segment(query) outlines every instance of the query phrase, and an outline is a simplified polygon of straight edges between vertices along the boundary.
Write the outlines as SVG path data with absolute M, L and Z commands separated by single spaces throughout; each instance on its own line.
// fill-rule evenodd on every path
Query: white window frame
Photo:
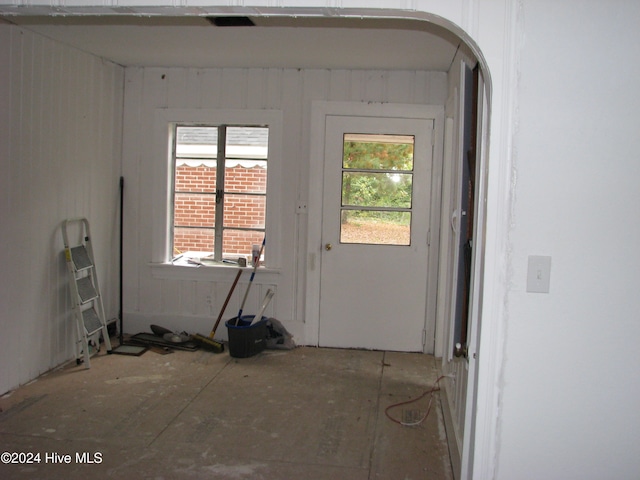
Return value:
M 155 276 L 184 278 L 185 270 L 193 271 L 192 266 L 182 264 L 178 265 L 171 262 L 171 241 L 173 170 L 173 143 L 172 136 L 176 124 L 206 124 L 263 125 L 269 128 L 269 140 L 268 151 L 269 167 L 267 171 L 267 200 L 265 229 L 267 254 L 261 268 L 268 270 L 278 271 L 281 265 L 281 253 L 282 196 L 282 112 L 277 110 L 201 109 L 157 109 L 155 113 L 154 134 L 154 169 L 151 176 L 153 184 L 152 202 L 152 229 L 151 266 L 160 268 L 154 271 Z M 230 267 L 213 265 L 200 270 L 209 272 L 219 269 L 226 269 Z M 204 275 L 200 273 L 195 276 Z
M 225 199 L 228 193 L 231 197 L 238 192 L 229 191 L 226 181 L 227 160 L 238 161 L 244 158 L 246 154 L 240 156 L 234 155 L 233 148 L 227 143 L 227 132 L 229 128 L 265 128 L 269 131 L 268 126 L 260 125 L 239 125 L 219 124 L 215 125 L 185 124 L 172 123 L 172 130 L 171 134 L 173 142 L 172 158 L 172 175 L 173 181 L 171 190 L 172 200 L 171 208 L 174 213 L 171 218 L 171 229 L 170 238 L 173 237 L 172 245 L 173 245 L 172 253 L 175 263 L 175 232 L 176 228 L 175 207 L 177 189 L 175 183 L 175 178 L 179 159 L 185 159 L 191 161 L 195 160 L 199 162 L 210 159 L 210 157 L 197 155 L 192 156 L 184 155 L 179 155 L 178 149 L 177 132 L 179 128 L 204 127 L 217 130 L 217 140 L 215 160 L 216 167 L 215 192 L 206 193 L 215 198 L 216 206 L 214 225 L 202 225 L 196 228 L 211 229 L 214 233 L 214 241 L 212 250 L 205 252 L 198 252 L 196 256 L 205 256 L 209 258 L 215 258 L 216 263 L 222 261 L 224 257 L 224 230 L 266 232 L 266 227 L 247 229 L 224 225 L 224 216 L 227 209 Z M 265 153 L 261 147 L 257 149 L 263 151 L 254 156 L 250 156 L 247 161 L 264 160 L 268 166 L 268 147 Z M 267 193 L 265 189 L 264 193 L 258 192 L 248 192 L 248 195 L 264 197 L 266 206 Z M 244 253 L 249 257 L 250 248 Z M 186 257 L 190 252 L 185 252 Z

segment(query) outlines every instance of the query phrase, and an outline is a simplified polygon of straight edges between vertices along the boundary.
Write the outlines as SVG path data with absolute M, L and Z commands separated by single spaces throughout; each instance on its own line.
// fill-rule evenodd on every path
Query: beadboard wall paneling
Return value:
M 168 180 L 151 176 L 153 162 L 165 160 L 154 158 L 153 132 L 155 110 L 161 108 L 176 108 L 280 110 L 283 120 L 282 170 L 284 186 L 278 208 L 282 215 L 281 228 L 282 234 L 277 247 L 283 253 L 279 275 L 262 280 L 256 275 L 258 287 L 251 290 L 246 311 L 257 308 L 267 287 L 277 288 L 277 295 L 267 312 L 282 321 L 299 343 L 303 343 L 304 288 L 306 265 L 306 215 L 296 213 L 297 203 L 306 201 L 308 190 L 311 103 L 316 100 L 444 105 L 447 94 L 447 74 L 440 72 L 408 71 L 368 71 L 354 70 L 250 68 L 200 69 L 131 67 L 126 69 L 123 151 L 124 175 L 127 183 L 125 236 L 125 330 L 132 333 L 148 329 L 150 323 L 162 319 L 168 323 L 167 328 L 191 331 L 209 331 L 232 279 L 216 282 L 203 275 L 197 278 L 171 279 L 154 277 L 151 266 L 152 224 L 157 210 L 165 207 L 152 204 L 154 185 Z M 246 286 L 241 281 L 224 317 L 232 317 Z M 219 328 L 220 337 L 225 338 L 225 328 Z
M 13 26 L 0 24 L 0 57 L 3 67 L 0 77 L 0 157 L 2 164 L 0 214 L 2 221 L 0 258 L 3 266 L 0 319 L 0 394 L 5 392 L 72 358 L 74 354 L 75 327 L 71 317 L 68 284 L 60 226 L 63 219 L 84 216 L 90 220 L 98 270 L 108 318 L 117 316 L 118 294 L 118 232 L 117 209 L 120 166 L 122 101 L 124 70 L 120 67 Z

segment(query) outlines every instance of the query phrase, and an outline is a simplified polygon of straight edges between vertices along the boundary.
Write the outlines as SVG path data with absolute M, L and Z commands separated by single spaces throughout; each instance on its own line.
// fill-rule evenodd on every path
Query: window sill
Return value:
M 234 276 L 240 267 L 243 271 L 252 272 L 254 267 L 249 266 L 245 267 L 241 267 L 231 264 L 216 264 L 202 263 L 198 264 L 188 263 L 175 263 L 168 262 L 164 263 L 149 263 L 153 278 L 176 280 L 193 280 L 229 282 L 233 280 Z M 271 284 L 276 283 L 281 272 L 280 269 L 265 267 L 258 267 L 254 282 L 260 284 Z

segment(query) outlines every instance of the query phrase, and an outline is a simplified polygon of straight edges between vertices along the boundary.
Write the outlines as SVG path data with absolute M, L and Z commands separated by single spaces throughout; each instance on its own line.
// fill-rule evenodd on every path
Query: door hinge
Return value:
M 427 334 L 426 329 L 423 329 L 422 332 L 422 346 L 424 347 L 426 344 L 426 340 Z
M 431 232 L 432 231 L 428 230 L 427 235 L 427 246 L 430 246 L 431 240 Z

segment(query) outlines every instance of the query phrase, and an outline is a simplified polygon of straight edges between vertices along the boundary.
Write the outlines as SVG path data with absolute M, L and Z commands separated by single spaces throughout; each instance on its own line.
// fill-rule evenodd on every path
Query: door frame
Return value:
M 308 220 L 306 266 L 307 276 L 306 280 L 305 325 L 304 329 L 306 344 L 318 346 L 319 342 L 320 310 L 320 294 L 322 239 L 322 224 L 324 160 L 326 116 L 347 116 L 400 118 L 433 120 L 433 163 L 431 193 L 431 223 L 429 237 L 428 264 L 426 320 L 425 324 L 426 338 L 432 340 L 425 343 L 423 353 L 434 354 L 436 331 L 443 327 L 436 324 L 436 311 L 439 250 L 443 152 L 444 106 L 432 105 L 373 103 L 329 101 L 313 101 L 311 112 L 309 188 L 309 195 L 307 205 Z

